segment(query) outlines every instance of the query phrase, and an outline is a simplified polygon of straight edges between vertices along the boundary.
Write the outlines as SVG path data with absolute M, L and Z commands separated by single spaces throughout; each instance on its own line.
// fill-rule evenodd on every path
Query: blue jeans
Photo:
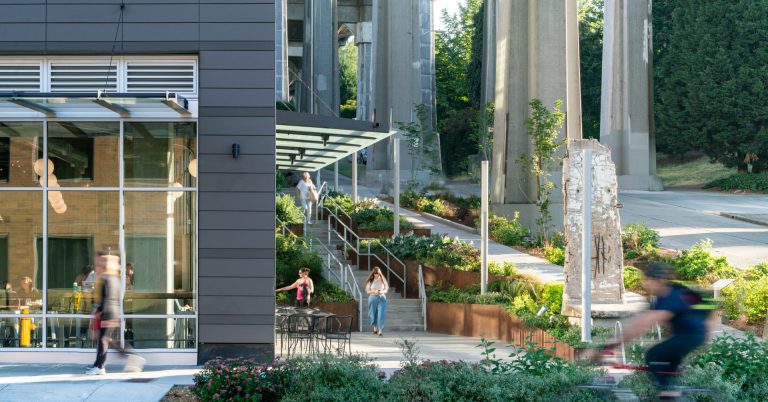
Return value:
M 385 325 L 386 315 L 386 310 L 387 300 L 385 295 L 369 295 L 368 300 L 369 318 L 371 325 L 376 327 L 379 329 L 383 329 Z
M 311 223 L 311 208 L 312 202 L 307 198 L 301 198 L 301 202 L 303 210 L 304 210 L 305 216 L 307 223 Z

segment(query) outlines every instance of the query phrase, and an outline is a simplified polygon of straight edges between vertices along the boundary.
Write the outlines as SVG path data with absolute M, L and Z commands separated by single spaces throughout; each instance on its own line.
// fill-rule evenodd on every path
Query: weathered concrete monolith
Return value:
M 592 272 L 592 296 L 593 310 L 606 310 L 605 305 L 624 304 L 623 267 L 623 254 L 621 240 L 621 227 L 618 206 L 618 191 L 616 170 L 609 149 L 593 139 L 573 140 L 569 142 L 563 165 L 564 221 L 564 230 L 566 245 L 565 270 L 565 279 L 563 313 L 572 317 L 580 316 L 581 295 L 583 204 L 585 195 L 583 170 L 584 162 L 584 149 L 592 149 L 592 189 L 591 193 L 592 241 L 592 262 L 589 268 Z

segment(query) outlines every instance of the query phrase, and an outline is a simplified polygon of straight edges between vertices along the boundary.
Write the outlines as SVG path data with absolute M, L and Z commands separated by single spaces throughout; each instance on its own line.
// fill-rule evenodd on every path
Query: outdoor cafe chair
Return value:
M 288 343 L 287 347 L 288 357 L 293 353 L 295 354 L 297 350 L 306 352 L 312 354 L 314 350 L 313 345 L 315 341 L 317 316 L 302 314 L 294 314 L 287 317 L 287 339 Z
M 322 343 L 324 353 L 334 352 L 343 355 L 346 348 L 351 356 L 351 343 L 352 319 L 352 315 L 330 315 L 324 319 L 324 326 L 319 334 L 318 341 Z M 335 344 L 335 347 L 331 347 Z

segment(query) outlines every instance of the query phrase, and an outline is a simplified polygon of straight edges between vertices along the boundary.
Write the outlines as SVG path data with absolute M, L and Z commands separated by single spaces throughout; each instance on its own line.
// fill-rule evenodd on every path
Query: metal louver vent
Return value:
M 193 64 L 178 64 L 174 65 L 170 64 L 165 65 L 132 63 L 128 63 L 127 68 L 127 84 L 126 88 L 128 92 L 163 92 L 167 91 L 177 93 L 195 93 L 195 69 Z
M 40 91 L 40 65 L 0 65 L 0 91 Z
M 95 65 L 51 64 L 50 88 L 52 92 L 94 92 L 99 90 L 103 90 L 113 92 L 117 92 L 117 66 Z

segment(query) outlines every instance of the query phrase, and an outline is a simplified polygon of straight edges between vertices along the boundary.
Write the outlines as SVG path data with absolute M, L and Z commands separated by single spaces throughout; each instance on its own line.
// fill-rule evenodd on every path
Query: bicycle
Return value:
M 650 371 L 649 367 L 645 365 L 628 364 L 624 362 L 617 361 L 613 354 L 606 352 L 606 349 L 600 348 L 590 349 L 582 355 L 582 357 L 604 369 L 625 370 L 632 372 L 636 372 L 641 371 L 646 372 Z M 710 389 L 685 386 L 675 386 L 667 390 L 660 391 L 656 400 L 663 401 L 677 401 L 682 402 L 693 401 L 697 401 L 699 397 L 706 396 L 711 400 L 715 401 L 720 400 L 718 393 Z M 630 401 L 631 395 L 634 395 L 631 390 L 618 386 L 622 382 L 613 375 L 605 375 L 599 380 L 590 384 L 585 384 L 577 385 L 576 388 L 581 389 L 595 389 L 610 390 L 621 400 L 625 399 Z M 662 373 L 664 374 L 678 376 L 683 373 L 679 371 Z

